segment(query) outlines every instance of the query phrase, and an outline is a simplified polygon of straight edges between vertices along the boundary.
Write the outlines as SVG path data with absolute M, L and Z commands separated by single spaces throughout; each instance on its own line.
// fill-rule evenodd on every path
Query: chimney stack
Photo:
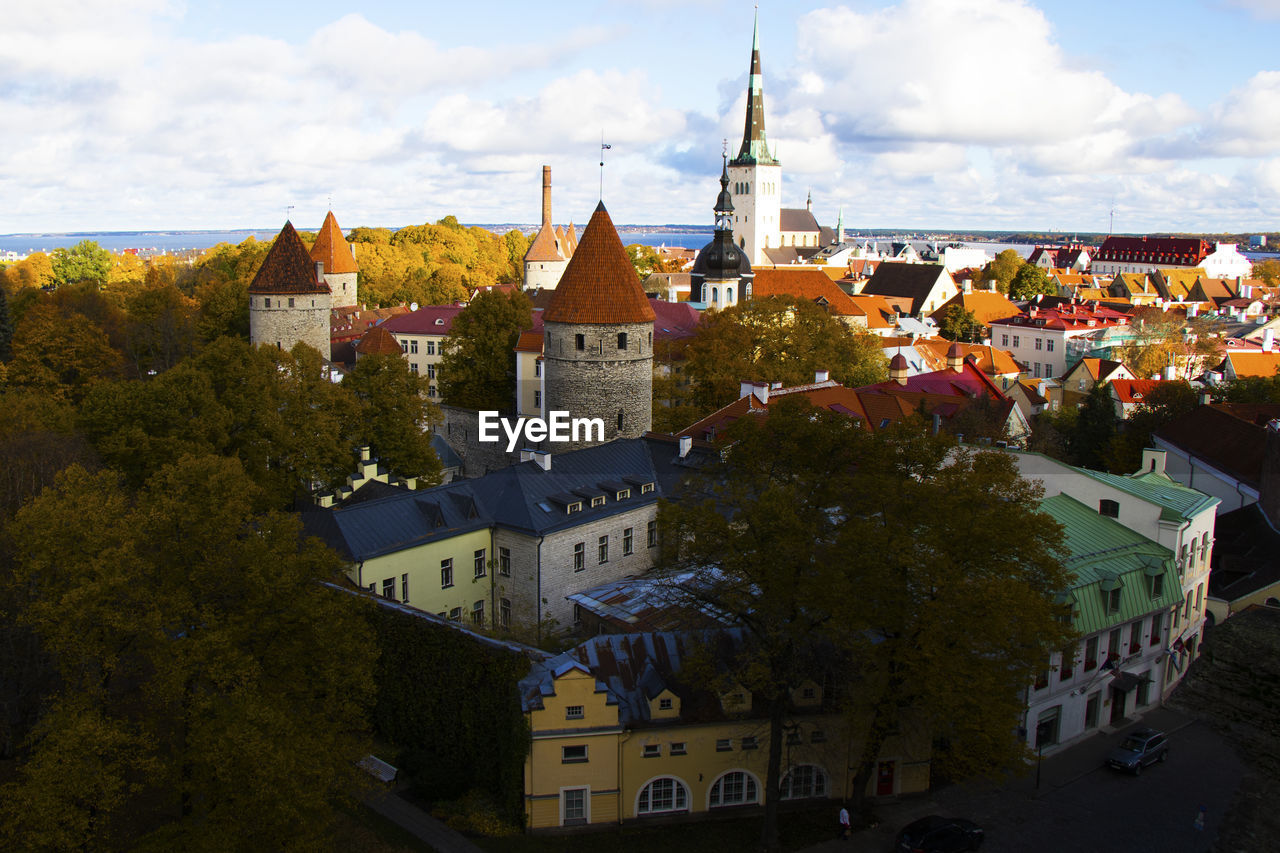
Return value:
M 680 436 L 678 439 L 678 452 L 679 458 L 686 458 L 691 449 L 692 438 L 688 436 Z
M 1273 351 L 1274 345 L 1274 332 L 1272 328 L 1266 328 L 1264 331 L 1262 345 L 1262 351 L 1269 353 Z
M 830 374 L 828 370 L 817 370 L 815 373 L 815 382 L 819 383 L 828 382 Z
M 544 164 L 543 171 L 542 210 L 542 225 L 550 225 L 552 220 L 551 195 L 551 167 Z

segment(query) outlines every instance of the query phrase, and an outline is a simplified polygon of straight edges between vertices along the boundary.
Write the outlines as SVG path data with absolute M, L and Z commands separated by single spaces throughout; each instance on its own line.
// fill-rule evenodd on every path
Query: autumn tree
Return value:
M 996 289 L 1002 293 L 1008 293 L 1011 283 L 1024 262 L 1021 256 L 1014 249 L 1006 249 L 998 253 L 995 258 L 984 267 L 982 277 L 984 281 L 994 280 Z
M 52 259 L 44 252 L 34 252 L 22 260 L 12 264 L 0 271 L 0 286 L 11 294 L 27 289 L 38 289 L 55 284 Z
M 52 267 L 54 283 L 59 286 L 82 282 L 91 283 L 100 287 L 108 281 L 113 265 L 112 255 L 93 240 L 84 240 L 69 248 L 61 247 L 54 249 L 52 256 Z
M 509 411 L 515 404 L 515 347 L 521 332 L 532 327 L 532 307 L 528 297 L 519 291 L 507 292 L 492 290 L 479 293 L 456 317 L 444 344 L 444 353 L 439 370 L 439 384 L 442 397 L 447 404 L 471 409 Z
M 1009 285 L 1008 293 L 1011 299 L 1024 300 L 1034 299 L 1038 295 L 1053 295 L 1055 291 L 1054 285 L 1044 269 L 1034 264 L 1023 263 L 1018 269 Z
M 299 523 L 291 515 L 255 512 L 257 486 L 233 459 L 184 457 L 159 471 L 135 498 L 111 474 L 70 467 L 50 490 L 20 512 L 13 526 L 16 583 L 28 594 L 19 619 L 36 631 L 57 663 L 61 681 L 0 799 L 0 847 L 29 850 L 104 849 L 302 849 L 322 844 L 336 802 L 353 795 L 360 783 L 356 761 L 369 750 L 365 722 L 372 695 L 370 672 L 377 656 L 360 601 L 318 583 L 338 576 L 340 560 L 314 540 L 299 548 Z
M 726 678 L 739 683 L 768 709 L 770 741 L 765 797 L 764 848 L 775 851 L 782 745 L 794 690 L 809 679 L 824 684 L 839 699 L 852 729 L 853 790 L 860 799 L 890 733 L 916 729 L 940 745 L 934 760 L 956 777 L 1017 767 L 1028 757 L 1014 730 L 1032 674 L 1069 638 L 1052 596 L 1068 586 L 1068 575 L 1057 558 L 1060 529 L 1038 510 L 1039 489 L 1021 478 L 1007 454 L 973 452 L 914 423 L 872 434 L 851 420 L 790 397 L 771 407 L 767 418 L 741 418 L 725 432 L 719 458 L 700 471 L 687 492 L 659 509 L 665 563 L 693 574 L 678 587 L 694 604 L 731 615 L 748 639 L 746 656 L 735 660 Z
M 1252 273 L 1253 277 L 1260 279 L 1269 287 L 1275 287 L 1280 286 L 1280 260 L 1274 259 L 1265 259 L 1267 260 L 1255 261 L 1253 264 Z
M 816 370 L 828 370 L 832 378 L 852 388 L 884 380 L 888 369 L 879 337 L 851 328 L 811 301 L 777 297 L 748 301 L 704 316 L 686 347 L 685 373 L 689 381 L 690 423 L 737 399 L 741 381 L 750 380 L 795 385 L 813 381 Z
M 370 446 L 374 455 L 397 474 L 407 477 L 420 477 L 428 486 L 439 482 L 441 469 L 439 458 L 431 446 L 430 427 L 441 420 L 439 408 L 426 396 L 429 384 L 426 378 L 411 372 L 405 359 L 396 354 L 362 356 L 341 385 L 353 395 L 359 407 L 357 438 L 360 444 Z
M 975 342 L 980 341 L 983 336 L 984 326 L 978 321 L 974 312 L 957 303 L 950 306 L 944 314 L 942 322 L 939 326 L 939 334 L 943 337 L 953 341 Z
M 7 367 L 8 383 L 13 386 L 36 389 L 77 402 L 94 383 L 118 376 L 122 365 L 119 353 L 112 347 L 105 331 L 85 315 L 78 313 L 64 314 L 51 300 L 44 300 L 29 309 L 15 331 L 12 346 L 12 358 Z
M 7 362 L 12 358 L 12 344 L 14 332 L 14 328 L 9 309 L 8 297 L 1 286 L 0 288 L 0 363 Z
M 196 343 L 196 330 L 197 302 L 182 294 L 174 284 L 139 285 L 126 299 L 125 352 L 138 376 L 169 369 L 194 351 Z
M 1132 337 L 1117 350 L 1117 356 L 1137 378 L 1163 376 L 1167 368 L 1173 367 L 1175 376 L 1188 380 L 1202 372 L 1207 362 L 1213 360 L 1223 349 L 1223 344 L 1214 327 L 1215 321 L 1206 317 L 1189 318 L 1180 312 L 1163 310 L 1155 307 L 1139 307 L 1132 314 L 1129 325 Z

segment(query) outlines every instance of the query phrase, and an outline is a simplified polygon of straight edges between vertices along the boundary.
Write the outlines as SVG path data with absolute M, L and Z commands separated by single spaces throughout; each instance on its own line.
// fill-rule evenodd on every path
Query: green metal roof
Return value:
M 1161 507 L 1161 519 L 1168 521 L 1186 521 L 1203 511 L 1219 503 L 1221 499 L 1207 496 L 1200 492 L 1177 483 L 1162 473 L 1150 471 L 1130 476 L 1124 476 L 1079 468 L 1075 469 L 1095 479 Z
M 1108 518 L 1069 496 L 1062 494 L 1042 500 L 1040 507 L 1064 527 L 1066 554 L 1065 565 L 1077 578 L 1070 592 L 1074 612 L 1073 625 L 1080 633 L 1087 635 L 1135 620 L 1154 611 L 1169 609 L 1182 601 L 1182 592 L 1177 575 L 1172 551 Z M 1108 612 L 1106 591 L 1117 583 L 1121 586 L 1120 605 L 1117 611 Z M 1161 594 L 1153 598 L 1149 578 L 1154 575 L 1163 577 Z

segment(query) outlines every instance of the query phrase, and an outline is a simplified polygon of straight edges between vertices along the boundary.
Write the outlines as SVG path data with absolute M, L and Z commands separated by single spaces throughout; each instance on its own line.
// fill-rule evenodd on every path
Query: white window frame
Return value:
M 733 768 L 717 776 L 708 787 L 707 792 L 706 806 L 708 810 L 715 808 L 730 808 L 740 806 L 760 804 L 763 787 L 758 777 L 753 773 L 743 768 Z M 743 774 L 743 799 L 733 802 L 724 802 L 723 781 L 735 774 Z M 721 785 L 721 802 L 713 803 L 712 796 L 717 785 Z M 754 786 L 754 798 L 748 798 L 748 793 L 750 786 Z
M 559 821 L 561 826 L 571 825 L 590 824 L 591 794 L 590 786 L 569 786 L 560 788 L 559 805 Z M 571 823 L 567 823 L 566 812 L 566 792 L 582 792 L 583 808 L 583 816 L 579 818 L 573 818 Z
M 691 811 L 691 790 L 689 785 L 680 777 L 670 774 L 662 774 L 649 779 L 637 789 L 634 804 L 634 814 L 638 817 L 652 815 L 675 814 L 687 813 Z M 650 807 L 645 811 L 640 811 L 640 800 L 645 791 L 654 783 L 662 780 L 671 780 L 674 784 L 671 808 L 656 810 L 652 808 L 652 795 L 650 795 Z M 677 793 L 678 789 L 683 789 L 685 802 L 683 807 L 677 806 L 678 798 Z

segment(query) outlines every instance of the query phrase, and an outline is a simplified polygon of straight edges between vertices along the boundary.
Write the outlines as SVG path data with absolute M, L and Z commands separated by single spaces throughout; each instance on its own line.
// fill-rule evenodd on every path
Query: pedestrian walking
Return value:
M 1200 805 L 1197 815 L 1193 823 L 1194 828 L 1198 831 L 1202 831 L 1205 829 L 1206 815 L 1207 810 L 1205 805 Z
M 850 816 L 848 811 L 846 805 L 842 803 L 838 818 L 839 823 L 838 838 L 845 840 L 849 840 L 851 833 L 851 825 Z

